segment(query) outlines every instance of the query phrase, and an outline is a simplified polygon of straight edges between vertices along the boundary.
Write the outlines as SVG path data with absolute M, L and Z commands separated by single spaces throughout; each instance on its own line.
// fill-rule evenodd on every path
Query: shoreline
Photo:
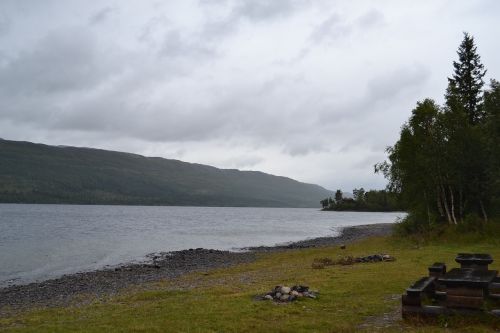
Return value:
M 33 307 L 56 306 L 63 306 L 71 304 L 83 295 L 90 296 L 94 299 L 115 295 L 125 289 L 159 281 L 167 279 L 173 279 L 182 275 L 194 272 L 202 272 L 214 269 L 227 267 L 254 261 L 259 253 L 264 253 L 320 247 L 335 246 L 346 244 L 372 236 L 383 236 L 391 234 L 394 224 L 392 223 L 375 224 L 354 226 L 343 228 L 339 236 L 313 238 L 281 245 L 243 248 L 244 252 L 236 252 L 198 248 L 186 250 L 160 253 L 148 255 L 149 261 L 141 263 L 124 264 L 118 267 L 66 275 L 53 279 L 21 285 L 16 285 L 0 288 L 0 317 L 4 311 L 20 310 Z

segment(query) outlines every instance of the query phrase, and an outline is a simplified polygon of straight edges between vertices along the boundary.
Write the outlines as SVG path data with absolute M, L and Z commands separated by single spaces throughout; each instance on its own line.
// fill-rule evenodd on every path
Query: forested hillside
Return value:
M 134 154 L 85 148 L 51 146 L 26 142 L 0 140 L 0 202 L 19 203 L 52 203 L 162 205 L 234 206 L 293 207 L 317 207 L 317 202 L 326 196 L 330 196 L 332 192 L 316 185 L 302 183 L 288 178 L 275 176 L 260 172 L 219 169 L 209 166 L 153 157 L 146 157 Z

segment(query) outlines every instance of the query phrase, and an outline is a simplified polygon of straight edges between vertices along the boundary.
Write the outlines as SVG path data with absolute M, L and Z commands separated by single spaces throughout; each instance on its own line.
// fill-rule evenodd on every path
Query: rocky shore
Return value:
M 254 261 L 257 253 L 300 249 L 313 247 L 332 246 L 348 243 L 372 236 L 389 235 L 394 224 L 386 224 L 380 224 L 356 226 L 344 228 L 341 234 L 337 237 L 323 237 L 270 247 L 255 247 L 247 249 L 243 252 L 236 252 L 202 249 L 202 248 L 164 253 L 151 254 L 148 261 L 138 264 L 127 264 L 118 267 L 66 275 L 59 278 L 25 285 L 13 286 L 0 289 L 0 314 L 25 308 L 41 306 L 62 306 L 77 300 L 79 295 L 90 295 L 96 298 L 115 294 L 121 290 L 146 283 L 175 278 L 183 274 L 198 271 L 205 271 L 216 268 L 221 268 Z

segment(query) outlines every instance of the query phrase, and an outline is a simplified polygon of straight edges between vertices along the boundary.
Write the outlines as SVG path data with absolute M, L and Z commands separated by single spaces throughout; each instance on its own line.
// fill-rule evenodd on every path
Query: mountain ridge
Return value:
M 243 171 L 236 169 L 222 169 L 207 165 L 157 157 L 149 157 L 132 153 L 106 150 L 97 148 L 65 146 L 55 146 L 25 141 L 0 140 L 0 202 L 31 203 L 102 204 L 211 206 L 299 207 L 318 207 L 321 199 L 333 193 L 318 185 L 300 182 L 284 176 L 277 176 L 258 171 Z

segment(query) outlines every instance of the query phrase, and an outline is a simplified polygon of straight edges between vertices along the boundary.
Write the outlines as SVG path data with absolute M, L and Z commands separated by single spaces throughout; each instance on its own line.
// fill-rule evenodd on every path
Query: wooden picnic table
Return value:
M 470 268 L 454 268 L 438 279 L 438 283 L 446 288 L 444 290 L 446 293 L 446 306 L 450 307 L 473 308 L 481 308 L 484 302 L 485 297 L 488 296 L 490 284 L 494 281 L 498 274 L 498 271 L 494 270 L 486 270 Z
M 402 314 L 404 318 L 414 316 L 434 316 L 452 314 L 470 314 L 484 312 L 500 317 L 500 309 L 489 309 L 490 304 L 485 304 L 486 299 L 493 301 L 500 300 L 500 278 L 497 270 L 488 270 L 488 265 L 494 262 L 490 254 L 459 253 L 455 260 L 460 264 L 462 268 L 454 268 L 447 272 L 447 266 L 443 263 L 437 262 L 429 267 L 429 276 L 423 277 L 406 289 L 406 293 L 402 295 Z

